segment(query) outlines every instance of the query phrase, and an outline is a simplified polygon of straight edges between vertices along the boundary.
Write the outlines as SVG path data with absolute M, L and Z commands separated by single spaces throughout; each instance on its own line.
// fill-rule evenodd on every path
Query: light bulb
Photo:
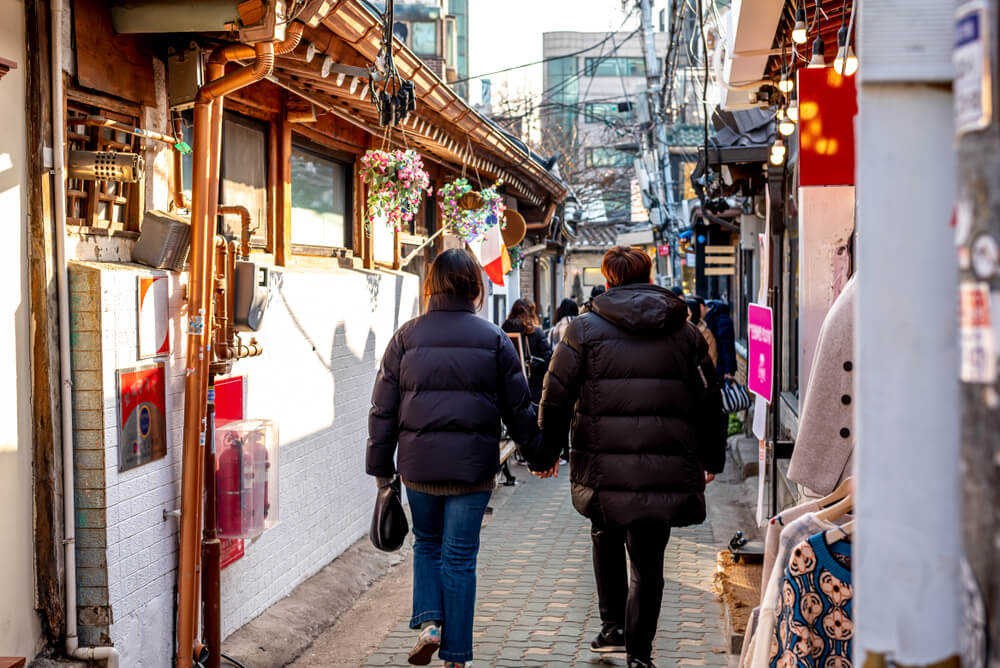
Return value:
M 779 123 L 778 128 L 781 135 L 785 136 L 789 136 L 793 134 L 795 130 L 795 123 L 789 119 L 785 119 Z
M 825 59 L 825 45 L 821 36 L 818 35 L 814 41 L 812 51 L 812 57 L 808 66 L 810 68 L 825 68 L 827 65 Z
M 806 43 L 808 37 L 807 32 L 808 28 L 807 27 L 805 10 L 803 6 L 800 6 L 796 12 L 796 22 L 792 34 L 792 38 L 795 43 L 800 44 Z
M 784 120 L 786 115 L 785 110 L 784 108 L 779 108 L 776 112 L 776 118 L 779 122 L 780 121 Z
M 798 122 L 799 118 L 799 110 L 797 102 L 794 98 L 787 108 L 786 113 L 788 118 L 794 122 Z
M 848 43 L 848 30 L 846 26 L 842 26 L 838 32 L 838 52 L 834 64 L 835 71 L 842 76 L 851 76 L 855 74 L 858 68 L 858 60 L 852 48 Z
M 787 150 L 780 138 L 771 148 L 770 160 L 771 164 L 778 166 L 784 163 Z
M 838 48 L 838 54 L 834 62 L 834 68 L 836 72 L 842 76 L 851 77 L 857 72 L 859 63 L 852 47 L 848 46 L 842 46 Z
M 794 84 L 793 80 L 789 77 L 787 73 L 784 73 L 781 80 L 779 81 L 778 88 L 782 93 L 790 93 L 794 88 Z

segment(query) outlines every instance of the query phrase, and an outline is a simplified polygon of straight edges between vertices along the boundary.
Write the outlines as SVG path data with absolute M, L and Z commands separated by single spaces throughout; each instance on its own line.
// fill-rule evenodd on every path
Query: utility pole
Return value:
M 650 129 L 642 135 L 648 138 L 648 150 L 655 168 L 651 184 L 656 202 L 654 208 L 650 210 L 650 221 L 656 230 L 661 230 L 667 219 L 664 203 L 672 196 L 664 184 L 670 179 L 665 175 L 669 167 L 669 157 L 664 119 L 663 99 L 660 93 L 660 58 L 657 57 L 652 16 L 651 0 L 638 0 L 640 11 L 640 27 L 647 84 L 644 96 L 648 102 L 648 107 L 650 114 Z M 657 262 L 657 271 L 662 274 L 661 261 L 658 255 Z M 645 147 L 641 147 L 643 153 L 646 153 Z M 642 164 L 648 164 L 644 159 Z
M 954 57 L 955 69 L 954 87 L 956 127 L 958 135 L 958 192 L 955 212 L 956 242 L 959 248 L 960 362 L 960 388 L 964 543 L 968 559 L 986 603 L 988 649 L 987 665 L 1000 666 L 1000 515 L 1000 455 L 1000 396 L 998 392 L 996 322 L 1000 315 L 1000 221 L 996 210 L 1000 195 L 1000 127 L 997 102 L 998 56 L 997 48 L 998 0 L 987 0 L 977 7 L 965 2 L 957 2 Z

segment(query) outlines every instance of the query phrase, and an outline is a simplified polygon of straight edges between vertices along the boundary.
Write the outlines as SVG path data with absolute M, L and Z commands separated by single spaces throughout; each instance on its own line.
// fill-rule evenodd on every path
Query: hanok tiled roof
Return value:
M 619 225 L 612 224 L 596 225 L 580 224 L 575 230 L 575 238 L 568 245 L 568 250 L 573 251 L 597 250 L 602 251 L 612 248 L 616 242 Z
M 670 147 L 695 147 L 703 145 L 704 141 L 704 126 L 695 124 L 687 124 L 677 123 L 667 130 L 667 141 Z

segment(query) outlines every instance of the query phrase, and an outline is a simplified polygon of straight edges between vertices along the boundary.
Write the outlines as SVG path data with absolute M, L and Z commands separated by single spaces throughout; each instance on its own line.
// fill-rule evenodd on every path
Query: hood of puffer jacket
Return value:
M 592 300 L 591 310 L 604 319 L 627 331 L 635 333 L 661 331 L 667 332 L 676 330 L 684 326 L 688 315 L 688 308 L 685 302 L 671 292 L 661 287 L 649 284 L 635 284 L 615 287 Z

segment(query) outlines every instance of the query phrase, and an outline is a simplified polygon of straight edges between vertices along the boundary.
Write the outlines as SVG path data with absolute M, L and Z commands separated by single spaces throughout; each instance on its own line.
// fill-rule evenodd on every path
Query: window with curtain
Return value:
M 292 209 L 291 216 L 291 240 L 293 244 L 340 248 L 353 248 L 351 208 L 351 188 L 352 166 L 350 159 L 346 156 L 326 154 L 310 145 L 295 143 L 292 150 L 291 165 Z
M 226 112 L 223 123 L 222 151 L 220 177 L 220 204 L 245 206 L 249 211 L 251 219 L 252 239 L 261 245 L 266 242 L 267 226 L 267 123 Z M 241 234 L 241 218 L 236 215 L 220 216 L 222 234 L 233 239 L 239 239 Z

